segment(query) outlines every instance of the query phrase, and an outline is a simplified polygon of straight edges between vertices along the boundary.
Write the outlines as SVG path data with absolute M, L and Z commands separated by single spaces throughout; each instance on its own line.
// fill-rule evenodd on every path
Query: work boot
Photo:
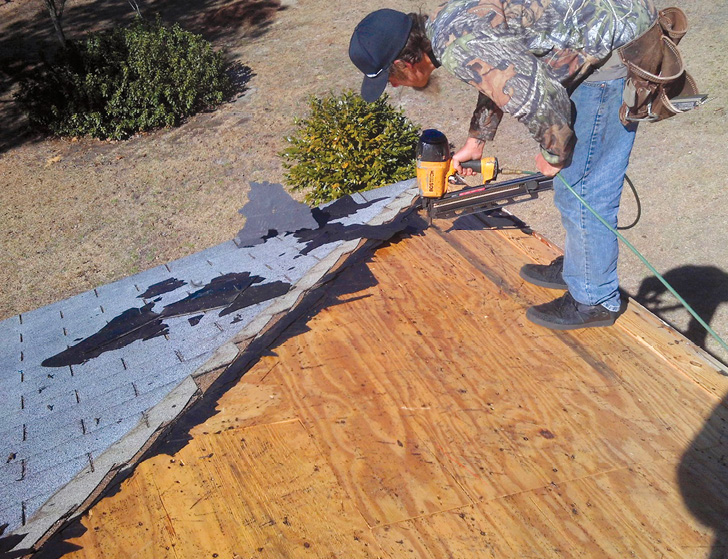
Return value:
M 523 265 L 520 270 L 520 276 L 525 280 L 535 285 L 552 289 L 557 289 L 566 290 L 567 286 L 564 281 L 562 276 L 563 264 L 563 256 L 559 256 L 548 265 L 528 264 Z
M 588 305 L 577 302 L 568 291 L 563 296 L 551 302 L 531 307 L 527 310 L 526 316 L 533 323 L 555 330 L 566 330 L 593 327 L 611 326 L 615 321 L 619 313 L 610 311 L 601 305 Z

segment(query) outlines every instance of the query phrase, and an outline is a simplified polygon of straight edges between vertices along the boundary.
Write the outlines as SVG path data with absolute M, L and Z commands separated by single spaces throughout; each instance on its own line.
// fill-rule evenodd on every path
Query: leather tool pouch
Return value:
M 686 16 L 679 8 L 671 7 L 660 11 L 658 18 L 651 28 L 638 38 L 618 49 L 621 58 L 628 70 L 620 116 L 621 121 L 626 125 L 632 122 L 654 122 L 668 118 L 683 111 L 670 101 L 677 97 L 697 95 L 698 91 L 694 79 L 686 72 L 677 44 L 687 31 L 688 26 Z

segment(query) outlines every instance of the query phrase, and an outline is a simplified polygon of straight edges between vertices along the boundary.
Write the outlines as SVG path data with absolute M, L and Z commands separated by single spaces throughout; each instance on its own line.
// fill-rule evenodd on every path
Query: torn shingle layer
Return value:
M 0 526 L 6 525 L 0 536 L 0 549 L 29 549 L 55 522 L 84 501 L 109 469 L 130 460 L 158 426 L 175 418 L 197 387 L 190 379 L 224 346 L 245 330 L 264 327 L 272 316 L 299 300 L 297 292 L 311 287 L 310 274 L 321 274 L 321 265 L 334 265 L 357 238 L 388 239 L 405 225 L 394 222 L 382 223 L 378 218 L 409 209 L 417 193 L 413 179 L 312 209 L 291 199 L 279 184 L 252 184 L 250 199 L 243 211 L 247 223 L 234 240 L 62 301 L 0 322 L 0 387 L 5 399 L 0 411 Z

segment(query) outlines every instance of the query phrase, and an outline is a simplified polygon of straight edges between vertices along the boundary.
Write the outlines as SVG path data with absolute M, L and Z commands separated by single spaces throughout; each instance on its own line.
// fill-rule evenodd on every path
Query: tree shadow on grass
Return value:
M 41 2 L 30 4 L 5 0 L 0 7 L 0 119 L 3 123 L 0 132 L 0 153 L 29 141 L 40 140 L 44 136 L 28 129 L 27 121 L 12 98 L 19 81 L 40 63 L 43 57 L 51 58 L 58 48 L 50 18 Z M 263 35 L 274 21 L 277 13 L 285 9 L 279 0 L 199 0 L 195 2 L 180 2 L 173 0 L 154 0 L 138 4 L 143 17 L 151 19 L 159 15 L 167 25 L 177 23 L 184 29 L 201 35 L 218 48 L 228 47 Z M 101 0 L 87 0 L 66 5 L 62 26 L 68 39 L 78 39 L 86 33 L 130 23 L 137 14 L 127 1 L 105 2 Z

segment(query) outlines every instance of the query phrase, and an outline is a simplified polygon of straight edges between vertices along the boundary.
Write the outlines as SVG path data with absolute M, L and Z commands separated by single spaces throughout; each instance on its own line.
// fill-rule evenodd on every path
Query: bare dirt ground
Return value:
M 193 3 L 156 0 L 140 3 L 141 13 L 148 18 L 159 12 L 164 19 L 206 36 L 232 60 L 248 66 L 252 72 L 241 95 L 213 112 L 199 114 L 178 128 L 162 130 L 120 142 L 44 138 L 28 131 L 11 98 L 18 76 L 37 60 L 39 50 L 55 48 L 52 28 L 42 0 L 4 0 L 0 8 L 0 256 L 0 319 L 24 312 L 231 239 L 243 224 L 238 211 L 245 203 L 250 181 L 284 182 L 279 152 L 286 147 L 285 136 L 293 131 L 293 118 L 306 115 L 308 96 L 359 88 L 360 78 L 346 56 L 352 27 L 369 11 L 382 7 L 428 12 L 438 0 L 361 3 L 332 0 L 203 0 Z M 727 201 L 724 179 L 728 174 L 726 95 L 723 83 L 728 61 L 728 1 L 682 0 L 672 3 L 685 9 L 692 26 L 681 46 L 689 68 L 711 101 L 699 110 L 656 125 L 640 128 L 629 174 L 641 197 L 642 220 L 625 234 L 723 336 L 728 336 Z M 440 70 L 426 91 L 391 90 L 391 101 L 424 128 L 439 128 L 458 146 L 465 139 L 475 92 Z M 624 289 L 724 361 L 728 355 L 698 328 L 685 310 L 671 308 L 674 303 L 639 260 L 625 249 L 619 266 Z M 67 0 L 64 25 L 68 37 L 129 20 L 134 14 L 125 1 Z M 506 166 L 532 169 L 536 146 L 519 123 L 506 118 L 490 151 Z M 564 239 L 549 195 L 540 200 L 512 208 L 514 213 L 559 245 Z M 631 222 L 637 209 L 631 194 L 625 191 L 622 221 Z

